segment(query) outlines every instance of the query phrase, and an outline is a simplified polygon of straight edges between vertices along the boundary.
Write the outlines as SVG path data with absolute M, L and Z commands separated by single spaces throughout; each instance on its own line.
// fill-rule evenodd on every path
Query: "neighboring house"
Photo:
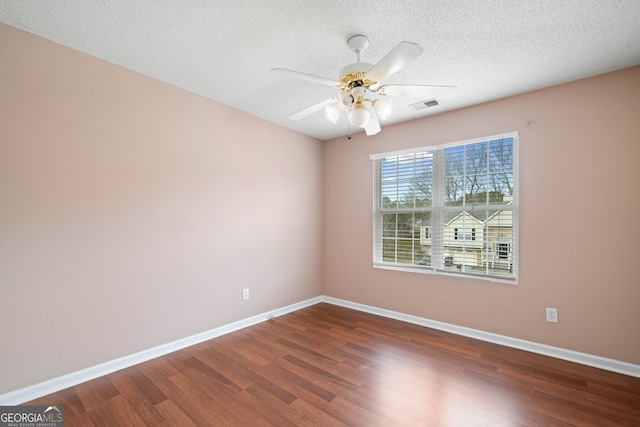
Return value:
M 444 254 L 445 266 L 452 266 L 476 268 L 487 268 L 505 270 L 512 268 L 513 223 L 513 213 L 509 210 L 485 210 L 476 211 L 472 210 L 459 213 L 445 223 L 444 230 Z M 429 226 L 420 226 L 420 243 L 426 256 L 431 254 L 431 231 Z

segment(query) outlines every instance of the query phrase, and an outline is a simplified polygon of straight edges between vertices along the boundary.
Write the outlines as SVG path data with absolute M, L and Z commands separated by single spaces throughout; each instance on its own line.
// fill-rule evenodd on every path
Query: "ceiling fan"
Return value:
M 456 86 L 410 85 L 379 85 L 382 81 L 396 72 L 424 52 L 418 44 L 405 41 L 401 42 L 375 65 L 360 62 L 360 55 L 369 45 L 369 39 L 363 35 L 356 35 L 348 39 L 347 44 L 357 54 L 357 62 L 341 68 L 338 81 L 314 75 L 282 68 L 274 68 L 271 72 L 335 87 L 341 90 L 340 94 L 293 114 L 289 118 L 295 120 L 301 119 L 324 108 L 329 119 L 335 124 L 343 114 L 347 114 L 348 121 L 352 126 L 364 128 L 367 135 L 374 135 L 381 131 L 379 121 L 388 117 L 392 110 L 392 101 L 387 96 L 400 96 L 418 98 L 443 98 L 451 95 L 456 91 Z

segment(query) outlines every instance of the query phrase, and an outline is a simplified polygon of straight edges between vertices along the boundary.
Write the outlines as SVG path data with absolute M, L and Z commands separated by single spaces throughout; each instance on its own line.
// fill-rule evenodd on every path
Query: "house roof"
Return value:
M 504 209 L 495 209 L 494 206 L 493 210 L 491 205 L 486 206 L 476 207 L 472 209 L 461 212 L 455 215 L 453 218 L 446 222 L 447 227 L 448 226 L 462 216 L 465 215 L 471 218 L 481 225 L 488 222 L 495 217 L 501 213 Z M 511 205 L 513 202 L 512 200 L 508 200 L 507 205 Z
M 473 212 L 475 214 L 479 214 L 481 217 L 483 212 L 485 213 L 485 219 L 483 220 L 482 220 L 471 214 L 471 212 L 466 211 L 462 212 L 461 212 L 454 216 L 451 220 L 447 221 L 445 225 L 448 226 L 459 219 L 460 217 L 465 216 L 469 217 L 480 225 L 484 224 L 483 223 L 486 219 L 487 215 L 486 214 L 487 211 Z
M 136 0 L 23 0 L 0 2 L 0 21 L 56 42 L 322 140 L 352 133 L 344 117 L 335 125 L 329 122 L 321 110 L 297 122 L 288 118 L 291 114 L 338 94 L 336 88 L 271 73 L 272 68 L 286 68 L 336 80 L 341 68 L 357 59 L 345 42 L 355 34 L 366 34 L 371 44 L 361 55 L 362 62 L 375 63 L 403 40 L 421 45 L 424 53 L 384 83 L 455 85 L 459 89 L 454 97 L 441 101 L 441 105 L 416 111 L 409 105 L 426 99 L 396 96 L 393 114 L 381 124 L 385 126 L 633 66 L 640 65 L 640 2 L 636 0 L 487 0 L 481 1 L 455 0 L 439 1 L 407 0 L 353 1 L 346 3 L 333 0 L 211 1 Z

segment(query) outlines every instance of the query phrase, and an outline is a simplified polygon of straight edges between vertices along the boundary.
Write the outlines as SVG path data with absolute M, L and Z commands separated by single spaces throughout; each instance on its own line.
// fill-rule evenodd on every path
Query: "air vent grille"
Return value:
M 409 105 L 415 110 L 421 110 L 427 108 L 434 107 L 440 105 L 440 104 L 436 99 L 432 99 L 432 100 L 423 101 L 413 104 Z

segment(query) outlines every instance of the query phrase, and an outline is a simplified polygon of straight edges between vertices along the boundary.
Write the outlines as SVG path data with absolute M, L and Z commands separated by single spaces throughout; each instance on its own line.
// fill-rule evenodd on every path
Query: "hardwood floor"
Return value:
M 64 405 L 65 426 L 263 426 L 538 426 L 640 426 L 640 379 L 613 373 L 326 304 L 319 304 L 206 342 L 27 403 L 33 405 Z

